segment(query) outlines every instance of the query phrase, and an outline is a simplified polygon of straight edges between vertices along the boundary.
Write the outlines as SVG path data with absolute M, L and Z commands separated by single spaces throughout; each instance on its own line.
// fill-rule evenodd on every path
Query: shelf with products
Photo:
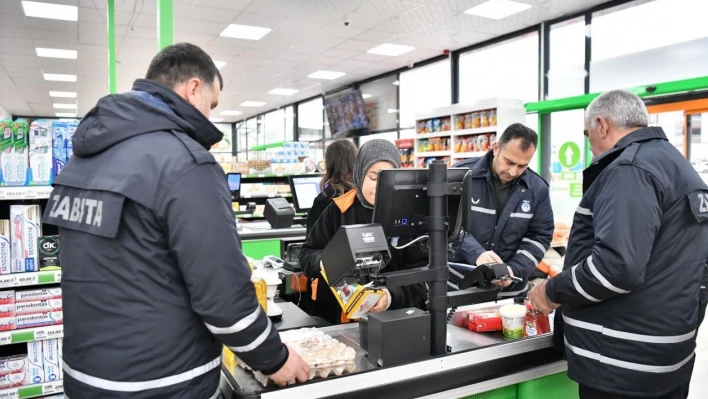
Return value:
M 53 186 L 4 186 L 0 188 L 0 200 L 23 200 L 44 199 L 48 199 L 53 189 Z
M 0 398 L 5 399 L 17 399 L 36 398 L 54 394 L 59 394 L 63 392 L 63 381 L 57 381 L 49 382 L 32 385 L 4 389 L 0 389 Z
M 456 104 L 427 112 L 416 114 L 415 158 L 417 159 L 416 167 L 425 167 L 433 157 L 443 157 L 443 160 L 481 156 L 493 146 L 498 134 L 514 123 L 524 123 L 526 112 L 521 100 L 517 100 L 498 98 L 493 98 L 476 102 L 472 104 Z
M 46 326 L 31 328 L 21 329 L 6 331 L 0 331 L 0 346 L 44 340 L 50 339 L 63 338 L 63 327 L 62 323 L 57 325 Z
M 0 275 L 0 289 L 7 288 L 24 287 L 38 285 L 61 283 L 62 270 L 51 270 L 49 271 L 45 271 L 22 273 L 16 273 Z

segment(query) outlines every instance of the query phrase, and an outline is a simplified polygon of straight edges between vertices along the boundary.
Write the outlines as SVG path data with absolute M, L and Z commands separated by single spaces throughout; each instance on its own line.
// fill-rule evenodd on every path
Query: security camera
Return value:
M 347 27 L 351 25 L 351 21 L 350 19 L 346 19 L 345 21 L 344 19 L 344 26 Z

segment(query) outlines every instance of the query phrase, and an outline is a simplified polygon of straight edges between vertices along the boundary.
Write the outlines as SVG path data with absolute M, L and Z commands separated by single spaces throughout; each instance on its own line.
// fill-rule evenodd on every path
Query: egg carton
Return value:
M 332 374 L 339 376 L 345 373 L 353 373 L 356 369 L 355 359 L 356 355 L 355 350 L 330 336 L 316 329 L 303 329 L 299 330 L 292 330 L 281 334 L 281 340 L 301 356 L 308 365 L 310 370 L 308 380 L 316 377 L 325 378 Z M 265 387 L 269 381 L 268 377 L 257 371 L 253 371 L 253 376 Z M 238 358 L 237 360 L 239 366 L 247 370 L 253 370 Z

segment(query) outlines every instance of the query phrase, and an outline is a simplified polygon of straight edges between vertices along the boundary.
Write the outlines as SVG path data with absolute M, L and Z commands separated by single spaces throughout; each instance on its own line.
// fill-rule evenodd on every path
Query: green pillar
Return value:
M 113 94 L 117 92 L 116 74 L 116 52 L 115 29 L 115 0 L 107 0 L 107 12 L 108 46 L 108 55 L 109 77 L 109 93 Z
M 173 44 L 174 40 L 173 19 L 173 0 L 158 0 L 157 5 L 158 50 L 158 51 L 168 46 Z

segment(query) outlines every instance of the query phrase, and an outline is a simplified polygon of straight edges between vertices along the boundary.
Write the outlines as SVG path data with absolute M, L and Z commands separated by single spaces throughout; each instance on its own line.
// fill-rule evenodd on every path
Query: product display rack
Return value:
M 5 399 L 20 399 L 41 397 L 43 396 L 63 393 L 63 381 L 56 381 L 20 387 L 10 388 L 0 390 L 0 398 Z
M 52 190 L 52 186 L 0 186 L 0 200 L 25 200 L 48 199 Z
M 45 271 L 26 273 L 17 273 L 0 275 L 0 289 L 6 288 L 25 287 L 46 284 L 53 284 L 62 282 L 61 281 L 62 270 L 54 270 L 52 271 Z
M 63 338 L 63 325 L 56 325 L 5 331 L 0 332 L 0 346 L 21 343 L 58 338 Z M 4 398 L 1 394 L 0 398 Z
M 416 167 L 424 167 L 428 159 L 449 159 L 451 165 L 464 159 L 484 156 L 494 143 L 490 135 L 496 134 L 498 137 L 510 124 L 525 122 L 526 111 L 521 100 L 494 98 L 476 102 L 471 104 L 456 104 L 431 111 L 416 114 L 415 156 L 416 160 Z M 468 122 L 465 117 L 473 114 L 480 114 L 479 127 L 469 127 Z M 471 140 L 478 140 L 483 137 L 485 143 L 483 148 L 466 144 Z M 489 126 L 483 126 L 481 114 L 486 115 Z M 438 144 L 431 145 L 426 143 L 431 141 Z M 492 119 L 492 110 L 496 116 Z

